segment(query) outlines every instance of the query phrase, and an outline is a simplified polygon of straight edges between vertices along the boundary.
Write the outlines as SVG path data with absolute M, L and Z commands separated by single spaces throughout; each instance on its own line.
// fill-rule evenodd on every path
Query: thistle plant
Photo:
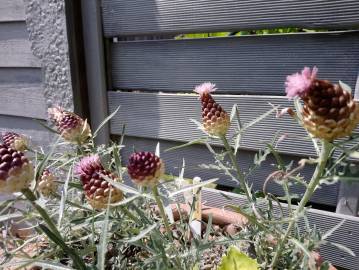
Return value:
M 6 146 L 10 147 L 18 151 L 25 151 L 28 147 L 28 139 L 26 136 L 18 134 L 14 132 L 6 132 L 1 134 L 1 138 L 3 142 Z
M 80 117 L 74 113 L 67 111 L 60 107 L 53 107 L 48 110 L 49 117 L 55 124 L 59 132 L 64 139 L 69 142 L 74 143 L 81 144 L 87 140 L 88 140 L 91 135 L 91 130 L 89 125 L 86 120 L 84 120 Z
M 306 129 L 315 142 L 320 139 L 318 159 L 303 159 L 297 168 L 293 163 L 286 164 L 276 150 L 279 134 L 255 155 L 254 163 L 247 169 L 241 168 L 238 163 L 241 152 L 241 138 L 249 128 L 279 110 L 279 105 L 248 123 L 242 123 L 239 108 L 235 103 L 230 114 L 214 99 L 215 84 L 205 83 L 195 88 L 201 101 L 202 121 L 200 125 L 206 136 L 181 146 L 176 145 L 175 149 L 197 143 L 205 145 L 214 157 L 215 164 L 201 164 L 202 168 L 219 171 L 239 185 L 239 193 L 243 194 L 247 202 L 242 205 L 223 206 L 233 211 L 229 215 L 237 215 L 242 222 L 237 228 L 234 224 L 214 224 L 214 213 L 223 213 L 223 209 L 207 210 L 201 203 L 200 195 L 202 187 L 214 183 L 217 179 L 201 181 L 184 178 L 185 165 L 177 176 L 166 171 L 165 160 L 159 154 L 141 150 L 130 155 L 125 165 L 120 150 L 129 146 L 124 145 L 124 131 L 118 142 L 112 142 L 108 145 L 96 146 L 94 140 L 99 129 L 116 114 L 118 109 L 111 115 L 92 133 L 88 123 L 77 115 L 58 107 L 49 109 L 49 116 L 56 126 L 55 141 L 46 152 L 24 140 L 22 135 L 7 133 L 2 136 L 3 142 L 0 146 L 0 192 L 16 195 L 7 201 L 0 203 L 0 224 L 2 231 L 0 245 L 4 251 L 5 262 L 0 262 L 5 268 L 14 263 L 11 259 L 27 245 L 41 241 L 43 245 L 35 254 L 16 263 L 21 267 L 36 265 L 45 269 L 203 269 L 227 269 L 238 265 L 246 270 L 269 269 L 325 269 L 329 264 L 321 261 L 318 251 L 327 236 L 308 225 L 299 228 L 299 218 L 305 218 L 305 207 L 322 180 L 337 179 L 344 164 L 345 171 L 350 169 L 350 155 L 355 155 L 359 148 L 350 138 L 342 140 L 344 136 L 350 135 L 359 121 L 358 107 L 342 82 L 337 85 L 317 78 L 317 69 L 304 68 L 303 72 L 288 76 L 286 84 L 287 96 L 295 101 L 297 115 L 291 107 L 284 109 L 276 115 L 288 114 Z M 274 158 L 273 171 L 267 178 L 262 193 L 253 191 L 249 178 L 271 154 Z M 24 241 L 10 229 L 14 217 L 32 224 L 33 234 Z M 293 206 L 294 195 L 289 188 L 295 183 L 303 185 L 306 189 L 297 207 Z M 317 166 L 308 184 L 300 174 L 300 170 L 309 163 Z M 284 197 L 277 197 L 269 193 L 266 187 L 274 181 L 283 187 Z M 197 233 L 189 233 L 195 212 L 197 221 L 202 223 Z M 338 159 L 331 157 L 335 148 L 341 153 Z M 220 141 L 225 149 L 214 148 Z M 20 201 L 25 206 L 19 209 L 15 207 Z M 285 212 L 281 203 L 284 199 L 287 203 Z M 187 200 L 188 194 L 192 194 L 194 198 Z

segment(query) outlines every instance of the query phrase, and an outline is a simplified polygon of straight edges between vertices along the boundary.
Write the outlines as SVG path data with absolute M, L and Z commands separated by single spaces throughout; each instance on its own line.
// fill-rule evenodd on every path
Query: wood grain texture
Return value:
M 345 31 L 332 33 L 314 33 L 252 36 L 183 40 L 124 41 L 113 44 L 111 49 L 112 57 L 112 76 L 114 89 L 185 92 L 192 91 L 195 85 L 207 81 L 215 83 L 223 93 L 284 95 L 284 82 L 287 75 L 300 71 L 305 66 L 317 66 L 319 70 L 319 78 L 328 79 L 336 82 L 340 80 L 346 82 L 354 89 L 359 68 L 359 31 Z
M 0 102 L 0 114 L 5 115 L 21 116 L 30 118 L 45 119 L 47 116 L 45 100 L 42 87 L 40 84 L 14 84 L 8 85 L 0 84 L 0 93 L 1 97 Z
M 39 59 L 34 56 L 30 48 L 32 44 L 26 39 L 10 39 L 8 40 L 0 40 L 0 67 L 41 67 Z
M 0 5 L 0 22 L 17 21 L 24 21 L 25 19 L 25 10 L 24 1 L 22 0 L 1 0 Z
M 182 143 L 173 141 L 132 137 L 125 137 L 124 143 L 126 147 L 121 152 L 125 165 L 133 150 L 140 151 L 155 151 L 157 143 L 160 142 L 161 156 L 165 163 L 166 173 L 174 175 L 178 175 L 184 158 L 185 162 L 185 177 L 190 178 L 198 176 L 204 179 L 220 178 L 217 183 L 225 186 L 234 187 L 238 187 L 238 184 L 232 180 L 221 171 L 200 168 L 200 164 L 214 164 L 213 157 L 206 147 L 202 145 L 194 145 L 184 148 L 167 152 L 165 150 L 180 145 Z M 262 163 L 260 168 L 258 168 L 248 177 L 248 181 L 253 185 L 253 190 L 262 192 L 265 179 L 275 170 L 274 164 L 276 163 L 273 156 L 268 156 L 266 161 Z M 335 206 L 337 201 L 338 185 L 323 185 L 315 193 L 312 199 L 312 202 L 325 205 Z M 253 163 L 256 152 L 253 151 L 241 150 L 237 157 L 238 163 L 244 172 L 248 174 L 249 168 Z M 274 182 L 269 182 L 266 191 L 280 196 L 284 195 L 282 187 L 278 184 Z M 313 173 L 314 168 L 308 165 L 299 173 L 308 181 Z M 300 158 L 288 155 L 281 156 L 288 165 L 292 160 L 295 167 Z M 304 190 L 300 185 L 293 185 L 290 190 L 300 196 Z M 224 150 L 219 147 L 214 147 L 218 153 Z
M 359 236 L 359 230 L 357 229 L 359 225 L 359 217 L 355 217 L 313 209 L 309 209 L 307 214 L 309 221 L 311 227 L 315 227 L 323 233 L 327 232 L 338 224 L 343 220 L 345 220 L 344 224 L 331 235 L 327 240 L 331 242 L 343 245 L 351 250 L 356 254 L 359 254 L 359 244 L 357 240 Z M 329 261 L 335 265 L 350 270 L 357 270 L 359 263 L 359 256 L 353 257 L 347 253 L 331 245 L 325 245 L 320 248 L 320 252 L 324 259 Z M 210 207 L 222 207 L 225 205 L 243 205 L 246 201 L 244 197 L 242 196 L 221 191 L 204 188 L 202 193 L 203 199 Z M 304 222 L 302 219 L 300 223 L 304 227 Z M 221 194 L 228 196 L 227 198 Z
M 201 122 L 200 102 L 197 95 L 179 94 L 164 94 L 142 93 L 116 92 L 109 91 L 108 95 L 109 103 L 109 111 L 112 112 L 121 105 L 119 113 L 111 119 L 111 130 L 112 134 L 119 134 L 122 129 L 122 125 L 126 123 L 126 133 L 131 136 L 152 138 L 181 141 L 190 141 L 204 135 L 190 119 L 195 119 Z M 263 148 L 265 144 L 271 142 L 276 133 L 287 134 L 287 138 L 277 146 L 278 151 L 295 155 L 315 155 L 314 149 L 311 142 L 304 129 L 297 124 L 297 122 L 287 115 L 281 118 L 276 118 L 275 112 L 257 124 L 247 130 L 246 134 L 242 137 L 241 148 L 255 150 Z M 234 104 L 238 104 L 240 112 L 240 117 L 243 124 L 248 123 L 252 121 L 272 108 L 270 104 L 282 106 L 280 108 L 289 107 L 293 107 L 293 103 L 284 97 L 272 96 L 245 96 L 215 95 L 215 100 L 220 103 L 229 114 Z M 232 124 L 229 134 L 233 134 L 234 130 L 234 124 Z
M 257 29 L 266 29 L 284 27 L 295 27 L 311 29 L 350 29 L 359 26 L 359 2 L 355 0 L 341 0 L 328 1 L 324 0 L 312 1 L 306 1 L 295 0 L 291 1 L 281 0 L 268 1 L 260 0 L 244 0 L 240 1 L 230 0 L 213 1 L 209 0 L 178 0 L 174 1 L 160 0 L 102 0 L 104 28 L 106 36 L 151 34 L 166 33 L 176 33 L 230 31 Z

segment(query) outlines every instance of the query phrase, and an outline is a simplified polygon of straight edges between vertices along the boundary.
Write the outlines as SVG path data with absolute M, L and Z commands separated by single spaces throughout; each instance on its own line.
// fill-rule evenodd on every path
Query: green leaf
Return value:
M 102 230 L 98 247 L 97 261 L 97 265 L 98 269 L 105 269 L 105 260 L 107 249 L 108 228 L 109 222 L 110 203 L 111 197 L 111 191 L 108 200 L 108 202 L 105 217 L 105 218 L 102 225 Z
M 322 237 L 323 240 L 327 239 L 330 236 L 336 231 L 344 224 L 346 220 L 344 219 L 336 225 L 325 233 Z
M 205 137 L 201 137 L 203 138 L 196 139 L 184 144 L 166 149 L 164 152 L 167 152 L 175 150 L 186 147 L 190 146 L 194 144 L 202 144 L 208 139 Z
M 234 246 L 230 246 L 227 252 L 227 255 L 223 256 L 219 267 L 218 270 L 258 270 L 259 266 L 256 260 L 249 257 L 245 254 L 241 252 L 238 248 Z
M 350 86 L 345 83 L 341 81 L 339 81 L 339 84 L 343 90 L 344 90 L 351 94 L 352 92 L 352 90 Z
M 3 268 L 1 269 L 9 269 L 6 267 L 12 268 L 19 265 L 20 266 L 16 269 L 23 269 L 27 266 L 31 265 L 32 266 L 37 266 L 41 267 L 45 269 L 60 270 L 72 270 L 75 268 L 72 268 L 65 266 L 64 265 L 49 261 L 26 260 L 18 261 L 14 261 L 14 260 L 10 262 L 9 263 L 2 266 Z
M 203 181 L 197 184 L 186 186 L 185 187 L 170 193 L 168 195 L 169 198 L 176 196 L 178 194 L 185 192 L 189 190 L 200 188 L 205 186 L 218 180 L 218 178 L 214 178 L 206 181 Z
M 338 243 L 328 242 L 330 244 L 336 247 L 342 251 L 345 252 L 354 257 L 356 256 L 354 252 L 350 249 L 347 247 L 343 245 Z
M 8 214 L 1 216 L 0 217 L 0 223 L 8 220 L 17 218 L 25 216 L 21 213 L 15 213 L 13 214 Z
M 119 105 L 116 110 L 107 117 L 104 120 L 99 126 L 93 134 L 93 138 L 95 138 L 98 134 L 99 132 L 106 123 L 110 120 L 111 120 L 114 115 L 119 111 L 120 107 Z
M 120 240 L 120 241 L 128 243 L 132 243 L 137 241 L 143 238 L 144 237 L 159 225 L 156 223 L 155 223 L 141 231 L 139 234 L 129 239 L 124 239 Z

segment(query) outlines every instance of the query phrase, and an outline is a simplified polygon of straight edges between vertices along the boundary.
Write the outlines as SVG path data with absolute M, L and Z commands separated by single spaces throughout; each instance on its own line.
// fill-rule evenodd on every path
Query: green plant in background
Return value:
M 160 158 L 159 145 L 155 153 L 142 151 L 133 153 L 125 166 L 120 153 L 122 149 L 125 129 L 118 143 L 112 143 L 108 146 L 95 146 L 94 139 L 100 130 L 118 111 L 113 112 L 93 133 L 86 121 L 74 114 L 58 107 L 50 110 L 50 117 L 54 122 L 56 130 L 46 127 L 59 137 L 46 154 L 42 149 L 31 147 L 26 137 L 12 133 L 4 134 L 3 143 L 0 147 L 0 191 L 15 195 L 8 200 L 0 203 L 0 224 L 2 231 L 2 266 L 16 265 L 20 268 L 31 265 L 52 269 L 230 269 L 327 269 L 330 263 L 321 261 L 319 253 L 320 245 L 329 243 L 327 238 L 344 223 L 339 224 L 325 234 L 311 227 L 306 217 L 305 207 L 315 191 L 322 182 L 331 183 L 340 180 L 354 180 L 356 173 L 349 158 L 357 156 L 359 145 L 352 133 L 359 120 L 359 105 L 352 100 L 348 86 L 317 79 L 317 70 L 306 68 L 301 72 L 287 77 L 287 96 L 294 99 L 296 110 L 274 106 L 269 111 L 248 123 L 241 123 L 239 105 L 234 105 L 229 115 L 212 95 L 216 89 L 214 84 L 205 83 L 195 88 L 195 92 L 199 94 L 202 108 L 202 123 L 194 121 L 205 135 L 197 140 L 166 150 L 171 151 L 197 143 L 205 145 L 216 161 L 212 164 L 202 164 L 202 168 L 223 173 L 238 184 L 238 191 L 247 201 L 242 205 L 229 205 L 223 207 L 239 213 L 245 221 L 238 230 L 227 231 L 214 224 L 213 216 L 209 215 L 207 220 L 195 220 L 202 223 L 199 233 L 192 228 L 193 217 L 198 216 L 201 188 L 213 184 L 217 179 L 198 182 L 184 179 L 184 165 L 179 176 L 165 175 L 165 159 Z M 303 159 L 297 168 L 294 163 L 286 164 L 275 149 L 281 134 L 276 134 L 256 156 L 252 165 L 246 171 L 238 165 L 237 157 L 241 154 L 241 138 L 251 127 L 277 111 L 278 117 L 287 113 L 306 129 L 317 151 L 318 159 Z M 253 191 L 248 180 L 270 154 L 276 161 L 261 194 Z M 308 164 L 316 164 L 316 170 L 308 184 L 299 173 Z M 293 207 L 293 200 L 298 198 L 289 189 L 294 185 L 301 185 L 306 189 L 297 207 Z M 285 196 L 277 197 L 267 192 L 267 186 L 274 182 L 282 186 Z M 29 232 L 26 239 L 20 238 L 15 226 L 19 223 L 27 223 Z M 28 245 L 33 245 L 34 251 L 30 257 L 17 258 Z M 213 149 L 213 144 L 221 141 L 225 149 L 221 151 Z M 353 255 L 351 251 L 333 242 L 332 244 Z M 333 157 L 334 150 L 339 152 L 338 157 Z M 184 196 L 189 205 L 182 204 Z M 235 130 L 229 132 L 231 122 Z M 336 139 L 351 136 L 338 142 Z M 300 226 L 301 219 L 305 221 L 304 226 Z M 283 201 L 287 203 L 284 210 Z

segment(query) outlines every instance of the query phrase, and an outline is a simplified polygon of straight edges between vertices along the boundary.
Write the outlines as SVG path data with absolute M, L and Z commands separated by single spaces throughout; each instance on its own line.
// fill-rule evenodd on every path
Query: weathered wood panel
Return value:
M 39 59 L 34 56 L 30 48 L 31 45 L 29 41 L 24 39 L 11 39 L 7 40 L 0 40 L 0 67 L 41 67 Z
M 0 114 L 5 115 L 21 116 L 26 117 L 41 119 L 46 119 L 47 116 L 45 100 L 42 87 L 40 84 L 18 84 L 6 85 L 0 84 L 0 93 L 1 97 L 0 102 Z
M 0 22 L 9 21 L 21 21 L 25 20 L 25 12 L 24 1 L 22 0 L 1 0 L 0 7 Z
M 359 236 L 359 232 L 358 228 L 359 224 L 359 217 L 355 217 L 339 214 L 313 209 L 308 209 L 308 216 L 309 222 L 312 227 L 314 226 L 324 233 L 328 231 L 343 220 L 346 222 L 327 239 L 331 242 L 341 244 L 353 251 L 356 255 L 354 258 L 345 252 L 337 248 L 330 245 L 321 246 L 320 252 L 324 259 L 328 260 L 337 266 L 352 270 L 357 270 L 359 263 L 359 244 L 357 240 Z M 226 205 L 243 205 L 247 200 L 242 196 L 221 191 L 204 188 L 202 194 L 203 198 L 202 200 L 209 206 L 218 207 L 222 207 Z M 225 198 L 222 194 L 226 194 Z M 302 220 L 302 226 L 304 223 Z
M 121 104 L 120 112 L 111 121 L 111 130 L 112 134 L 120 134 L 122 129 L 122 124 L 126 123 L 126 133 L 131 136 L 153 138 L 182 141 L 190 141 L 204 135 L 190 119 L 201 120 L 200 103 L 197 95 L 173 94 L 134 93 L 124 92 L 114 92 L 110 91 L 108 94 L 109 102 L 109 111 L 112 112 Z M 274 136 L 277 132 L 286 133 L 289 137 L 277 145 L 279 151 L 296 155 L 315 155 L 314 149 L 311 142 L 304 129 L 297 124 L 297 122 L 287 115 L 278 119 L 274 113 L 262 121 L 248 129 L 247 133 L 243 136 L 241 146 L 247 149 L 260 149 L 264 147 L 266 143 L 271 142 Z M 217 95 L 215 98 L 229 114 L 233 105 L 238 103 L 241 120 L 243 124 L 250 122 L 272 108 L 269 103 L 283 107 L 293 107 L 293 103 L 284 97 L 270 96 L 243 96 Z M 233 134 L 233 124 L 229 133 Z
M 114 88 L 136 90 L 173 91 L 177 92 L 192 91 L 195 85 L 205 81 L 216 83 L 220 90 L 227 93 L 269 94 L 284 95 L 284 82 L 287 75 L 300 70 L 305 66 L 317 66 L 319 70 L 319 77 L 335 81 L 342 80 L 354 88 L 359 68 L 359 32 L 355 31 L 348 32 L 292 34 L 219 38 L 184 40 L 168 40 L 120 42 L 112 44 L 112 75 Z
M 42 80 L 42 70 L 39 68 L 22 68 L 14 67 L 12 68 L 0 68 L 0 84 L 32 84 L 40 84 Z
M 185 162 L 185 177 L 192 178 L 198 175 L 203 179 L 219 178 L 218 184 L 235 187 L 239 185 L 232 180 L 221 171 L 203 169 L 198 166 L 202 164 L 214 164 L 214 160 L 211 154 L 205 146 L 201 145 L 193 145 L 188 147 L 167 152 L 165 150 L 182 144 L 179 142 L 142 138 L 136 137 L 125 137 L 124 143 L 126 146 L 121 152 L 125 165 L 134 148 L 137 151 L 154 151 L 158 142 L 160 142 L 161 156 L 165 162 L 166 173 L 176 175 L 178 175 L 184 158 Z M 272 156 L 268 156 L 267 160 L 255 171 L 249 176 L 248 180 L 253 186 L 253 190 L 262 190 L 265 179 L 275 170 L 274 164 L 276 163 Z M 335 206 L 337 201 L 338 185 L 323 185 L 313 196 L 312 201 L 324 205 Z M 253 163 L 255 152 L 243 150 L 240 151 L 237 159 L 240 166 L 247 173 L 249 168 Z M 281 186 L 271 181 L 267 186 L 267 191 L 273 194 L 282 195 L 284 194 Z M 308 181 L 313 173 L 313 168 L 310 165 L 300 172 Z M 294 156 L 282 155 L 286 163 L 293 161 L 295 167 L 300 158 Z M 304 189 L 299 186 L 292 186 L 291 191 L 297 194 L 303 193 Z M 222 151 L 222 148 L 214 147 L 217 152 Z
M 355 0 L 342 0 L 328 1 L 324 0 L 312 1 L 302 1 L 296 0 L 292 1 L 280 0 L 269 1 L 259 0 L 244 0 L 240 1 L 232 0 L 213 1 L 209 0 L 178 0 L 174 1 L 160 0 L 102 0 L 105 36 L 169 33 L 232 31 L 255 29 L 264 29 L 282 27 L 296 27 L 312 29 L 341 29 L 357 27 L 359 23 L 358 15 L 359 9 L 359 2 Z

